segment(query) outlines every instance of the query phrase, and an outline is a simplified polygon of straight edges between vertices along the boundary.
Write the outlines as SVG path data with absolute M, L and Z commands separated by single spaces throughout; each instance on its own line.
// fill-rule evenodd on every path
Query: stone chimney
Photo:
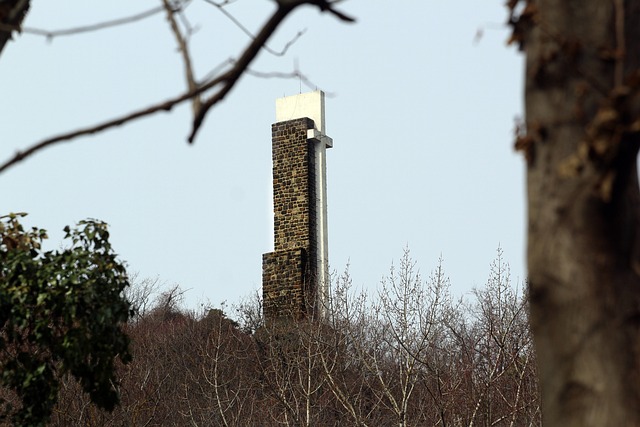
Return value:
M 274 237 L 274 252 L 263 254 L 263 303 L 264 315 L 267 321 L 283 319 L 298 319 L 308 316 L 323 316 L 327 307 L 328 293 L 327 209 L 326 196 L 326 148 L 332 147 L 332 140 L 325 135 L 324 112 L 324 93 L 319 91 L 276 99 L 276 121 L 272 127 Z

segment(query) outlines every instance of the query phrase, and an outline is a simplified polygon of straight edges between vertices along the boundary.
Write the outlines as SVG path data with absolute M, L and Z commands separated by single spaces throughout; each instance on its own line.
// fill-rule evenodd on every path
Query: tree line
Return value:
M 466 298 L 453 298 L 441 258 L 429 277 L 423 277 L 407 249 L 374 293 L 355 290 L 348 270 L 332 278 L 332 291 L 324 319 L 266 323 L 262 315 L 261 302 L 257 295 L 233 307 L 203 308 L 197 311 L 181 309 L 179 286 L 160 292 L 158 280 L 140 280 L 125 292 L 136 311 L 123 328 L 131 340 L 132 362 L 116 364 L 114 387 L 120 397 L 120 405 L 110 412 L 95 405 L 74 377 L 66 372 L 60 376 L 59 400 L 52 412 L 50 426 L 150 426 L 154 425 L 231 426 L 385 426 L 541 426 L 541 417 L 535 358 L 528 322 L 527 303 L 521 290 L 513 285 L 503 251 L 499 249 L 484 286 L 478 287 Z M 17 399 L 6 387 L 0 395 L 5 400 Z

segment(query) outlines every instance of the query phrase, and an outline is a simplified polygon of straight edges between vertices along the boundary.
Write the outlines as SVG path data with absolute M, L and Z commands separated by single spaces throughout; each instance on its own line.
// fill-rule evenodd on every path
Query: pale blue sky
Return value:
M 292 71 L 295 61 L 314 85 L 332 95 L 326 102 L 327 133 L 335 142 L 328 154 L 329 257 L 332 269 L 342 270 L 349 261 L 355 285 L 374 289 L 407 244 L 425 276 L 434 268 L 441 253 L 456 295 L 484 283 L 499 243 L 511 265 L 514 282 L 525 279 L 524 164 L 512 148 L 514 119 L 522 114 L 523 57 L 504 43 L 508 36 L 503 1 L 451 0 L 348 0 L 339 7 L 359 20 L 351 26 L 309 7 L 292 15 L 268 45 L 278 50 L 301 29 L 306 32 L 283 58 L 263 52 L 251 68 L 260 71 Z M 211 112 L 193 147 L 185 143 L 191 125 L 188 105 L 91 137 L 51 148 L 0 175 L 0 212 L 29 211 L 28 224 L 49 229 L 54 247 L 60 243 L 63 227 L 89 216 L 110 223 L 113 246 L 134 272 L 188 288 L 187 302 L 191 307 L 201 300 L 234 302 L 261 286 L 261 254 L 271 251 L 271 153 L 270 126 L 275 117 L 275 98 L 300 92 L 300 81 L 244 77 L 223 103 Z M 6 47 L 0 59 L 0 160 L 44 137 L 92 124 L 178 94 L 185 88 L 181 60 L 163 15 L 139 23 L 101 32 L 52 39 L 24 34 Z M 211 5 L 195 0 L 186 13 L 197 31 L 192 38 L 193 57 L 200 78 L 221 62 L 236 56 L 248 38 Z M 159 0 L 68 1 L 34 1 L 24 26 L 57 29 L 120 17 L 156 6 Z M 274 6 L 269 0 L 239 0 L 228 8 L 245 26 L 256 30 Z

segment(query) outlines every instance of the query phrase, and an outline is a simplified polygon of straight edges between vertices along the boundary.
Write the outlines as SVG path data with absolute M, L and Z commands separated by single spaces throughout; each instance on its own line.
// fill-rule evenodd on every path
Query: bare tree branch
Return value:
M 174 15 L 176 12 L 172 7 L 169 0 L 163 0 L 163 3 L 172 32 L 174 35 L 178 44 L 183 60 L 185 68 L 185 76 L 189 92 L 194 92 L 197 88 L 197 84 L 194 77 L 192 63 L 186 39 L 183 35 L 176 20 Z M 199 94 L 192 97 L 192 102 L 193 114 L 196 115 L 199 111 L 201 107 L 201 100 Z
M 315 84 L 308 78 L 296 67 L 293 71 L 289 72 L 281 72 L 275 71 L 271 72 L 267 72 L 255 70 L 248 68 L 245 70 L 245 74 L 260 78 L 269 79 L 275 78 L 276 79 L 288 79 L 297 78 L 308 88 L 313 90 L 319 87 Z M 324 91 L 326 97 L 330 98 L 335 96 L 335 93 Z
M 13 31 L 20 31 L 21 23 L 30 7 L 30 0 L 9 0 L 11 1 L 6 1 L 0 4 L 0 52 L 2 51 L 6 43 L 11 37 Z
M 160 6 L 132 15 L 125 17 L 93 24 L 65 29 L 57 30 L 50 30 L 28 27 L 24 27 L 20 28 L 18 24 L 12 24 L 0 22 L 0 31 L 19 31 L 28 34 L 43 36 L 50 40 L 56 37 L 67 36 L 97 31 L 136 22 L 158 14 L 165 10 L 163 6 Z
M 333 13 L 341 19 L 348 22 L 354 22 L 354 19 L 334 10 L 331 3 L 325 0 L 277 0 L 278 4 L 277 9 L 255 37 L 231 70 L 221 77 L 225 82 L 220 90 L 205 100 L 200 111 L 194 118 L 192 131 L 188 139 L 188 143 L 193 143 L 198 132 L 209 109 L 223 99 L 235 85 L 241 76 L 256 56 L 261 48 L 267 41 L 284 19 L 296 8 L 304 4 L 309 4 L 318 6 L 323 11 L 328 11 Z
M 225 1 L 221 3 L 216 2 L 212 0 L 203 0 L 207 3 L 215 7 L 222 13 L 231 21 L 245 34 L 251 39 L 254 40 L 256 36 L 250 31 L 234 16 L 225 9 L 226 4 L 227 5 L 231 3 L 229 1 Z M 276 51 L 266 45 L 261 46 L 263 49 L 275 56 L 284 56 L 288 50 L 306 31 L 306 29 L 300 31 L 287 43 L 285 45 L 282 50 Z
M 355 22 L 355 19 L 337 10 L 333 6 L 345 0 L 312 0 L 307 3 L 317 6 L 321 11 L 325 11 L 330 13 L 334 15 L 341 20 L 347 22 L 351 22 L 351 23 Z M 284 0 L 285 2 L 288 0 Z
M 0 174 L 12 166 L 40 151 L 52 145 L 72 140 L 79 137 L 92 134 L 125 124 L 133 120 L 163 111 L 170 111 L 173 107 L 198 95 L 216 85 L 220 83 L 222 79 L 214 79 L 191 93 L 191 91 L 157 104 L 118 117 L 98 124 L 48 138 L 32 145 L 28 148 L 22 151 L 17 151 L 15 155 L 0 165 Z
M 324 0 L 277 0 L 279 6 L 234 64 L 232 68 L 215 78 L 203 84 L 194 86 L 188 91 L 180 95 L 165 101 L 95 125 L 49 138 L 34 144 L 22 151 L 17 151 L 15 155 L 0 165 L 0 173 L 45 148 L 58 143 L 66 142 L 79 137 L 92 134 L 125 124 L 130 121 L 162 111 L 169 111 L 176 105 L 200 95 L 220 85 L 220 88 L 210 96 L 205 101 L 194 116 L 192 130 L 187 142 L 192 143 L 209 110 L 227 95 L 245 72 L 262 47 L 286 17 L 299 6 L 306 4 L 318 6 L 322 11 L 328 11 L 348 22 L 354 22 L 354 19 L 332 10 L 332 4 Z M 178 31 L 183 42 L 182 34 Z M 166 10 L 164 5 L 161 10 Z M 191 77 L 193 81 L 192 71 Z
M 188 143 L 193 143 L 196 135 L 209 109 L 223 99 L 235 85 L 244 71 L 255 58 L 261 48 L 275 31 L 288 14 L 302 3 L 291 5 L 279 6 L 249 45 L 241 56 L 236 62 L 233 68 L 220 77 L 225 83 L 218 92 L 211 96 L 203 103 L 202 107 L 194 117 L 192 131 L 188 139 Z

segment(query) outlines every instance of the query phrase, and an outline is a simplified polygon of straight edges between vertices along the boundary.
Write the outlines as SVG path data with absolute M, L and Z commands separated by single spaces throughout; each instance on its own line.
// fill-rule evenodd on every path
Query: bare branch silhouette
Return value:
M 97 31 L 137 22 L 155 15 L 165 10 L 163 6 L 158 6 L 136 14 L 125 17 L 93 24 L 70 28 L 57 30 L 48 30 L 30 27 L 20 27 L 19 25 L 0 22 L 0 31 L 7 31 L 5 32 L 17 31 L 28 34 L 46 37 L 48 39 L 52 39 L 56 37 L 68 36 Z
M 172 7 L 169 0 L 163 0 L 164 8 L 166 12 L 168 22 L 179 46 L 179 50 L 183 59 L 185 70 L 185 76 L 187 83 L 188 90 L 193 93 L 197 88 L 197 84 L 195 80 L 194 75 L 191 57 L 189 51 L 186 37 L 184 37 L 174 16 L 176 12 Z M 192 97 L 192 103 L 193 115 L 197 114 L 201 107 L 201 100 L 199 94 Z
M 209 109 L 223 99 L 235 85 L 240 77 L 257 55 L 261 47 L 265 45 L 267 41 L 286 17 L 296 8 L 304 4 L 309 4 L 317 6 L 323 11 L 327 11 L 332 13 L 342 20 L 349 22 L 356 22 L 353 18 L 336 11 L 327 0 L 278 0 L 278 7 L 269 19 L 255 37 L 238 60 L 233 68 L 220 77 L 225 81 L 220 90 L 212 95 L 203 103 L 202 108 L 194 118 L 192 131 L 188 139 L 189 143 L 193 143 L 197 133 L 200 128 Z
M 329 12 L 348 23 L 356 21 L 333 8 L 333 4 L 338 2 L 330 2 L 326 0 L 277 0 L 278 7 L 245 49 L 229 70 L 203 83 L 197 84 L 194 79 L 185 39 L 172 16 L 178 10 L 168 13 L 168 18 L 183 55 L 189 87 L 188 91 L 175 97 L 142 109 L 103 122 L 98 124 L 48 138 L 36 143 L 21 151 L 17 151 L 14 156 L 0 164 L 0 173 L 45 148 L 56 144 L 69 141 L 79 137 L 97 133 L 161 111 L 169 111 L 176 105 L 199 96 L 210 90 L 217 88 L 196 110 L 193 121 L 192 130 L 188 138 L 189 143 L 193 142 L 209 110 L 225 97 L 235 85 L 270 37 L 287 16 L 299 6 L 307 4 L 317 6 L 320 10 Z M 166 2 L 160 9 L 168 12 L 170 8 L 168 1 L 162 0 Z M 295 73 L 291 75 L 303 78 L 299 73 Z
M 154 114 L 163 111 L 170 111 L 173 107 L 194 97 L 220 83 L 221 79 L 214 79 L 214 80 L 192 92 L 190 91 L 178 96 L 165 101 L 106 121 L 98 124 L 48 138 L 32 145 L 26 149 L 21 151 L 17 151 L 15 155 L 0 165 L 0 173 L 47 147 L 56 144 L 70 141 L 79 137 L 94 134 L 115 127 L 120 126 L 136 119 Z
M 251 39 L 255 39 L 255 35 L 249 30 L 234 16 L 225 9 L 225 6 L 232 2 L 226 1 L 219 3 L 212 0 L 203 0 L 207 3 L 214 6 L 239 28 L 239 29 Z M 299 31 L 279 52 L 273 49 L 266 45 L 262 46 L 262 48 L 270 53 L 275 56 L 284 56 L 288 50 L 306 31 L 306 29 Z
M 10 1 L 6 1 L 0 4 L 0 52 L 2 51 L 7 41 L 11 39 L 13 31 L 20 31 L 21 24 L 30 6 L 30 0 L 12 0 Z

